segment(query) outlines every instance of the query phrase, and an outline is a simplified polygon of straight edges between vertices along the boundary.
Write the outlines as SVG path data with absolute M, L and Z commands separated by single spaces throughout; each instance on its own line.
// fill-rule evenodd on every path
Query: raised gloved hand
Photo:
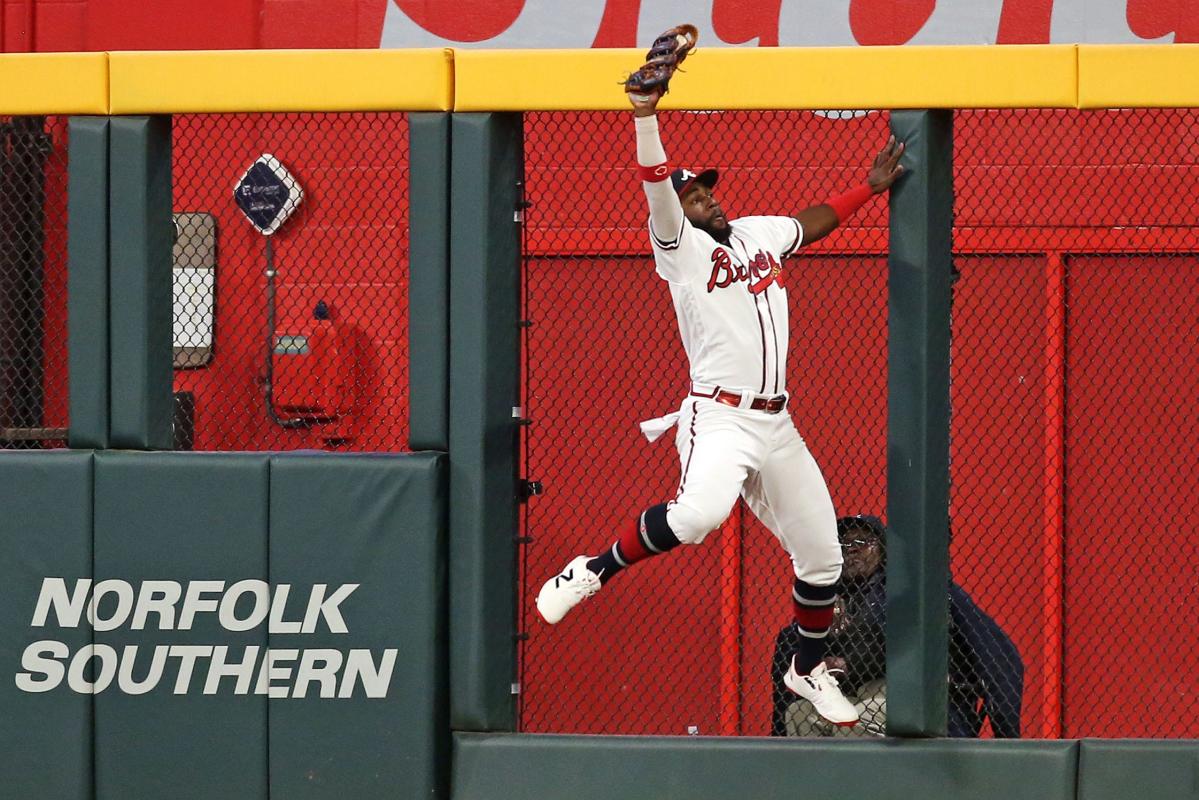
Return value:
M 694 25 L 684 24 L 667 30 L 657 37 L 647 54 L 645 63 L 625 80 L 625 91 L 636 99 L 644 99 L 654 94 L 661 96 L 669 90 L 669 83 L 675 72 L 694 48 L 698 38 L 698 30 Z

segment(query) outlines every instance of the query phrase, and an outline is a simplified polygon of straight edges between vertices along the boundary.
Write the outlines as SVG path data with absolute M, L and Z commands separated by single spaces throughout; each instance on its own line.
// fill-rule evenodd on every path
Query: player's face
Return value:
M 715 198 L 710 187 L 694 183 L 684 194 L 681 201 L 685 215 L 692 225 L 710 234 L 718 241 L 725 241 L 730 230 L 729 223 L 719 203 Z

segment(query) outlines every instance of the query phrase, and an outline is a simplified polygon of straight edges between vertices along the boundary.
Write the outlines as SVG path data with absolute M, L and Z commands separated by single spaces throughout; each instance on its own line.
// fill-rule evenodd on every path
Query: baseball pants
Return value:
M 836 515 L 824 478 L 786 410 L 776 413 L 731 407 L 708 399 L 688 397 L 680 410 L 676 442 L 682 468 L 677 498 L 667 504 L 667 523 L 680 542 L 698 544 L 727 518 L 740 494 L 754 514 L 774 533 L 790 556 L 796 578 L 814 586 L 832 585 L 841 574 L 842 556 L 836 532 Z

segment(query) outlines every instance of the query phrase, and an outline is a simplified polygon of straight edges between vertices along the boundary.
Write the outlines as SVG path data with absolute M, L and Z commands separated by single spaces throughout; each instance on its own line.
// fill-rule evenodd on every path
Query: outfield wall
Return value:
M 4 618 L 0 623 L 0 660 L 11 673 L 0 685 L 0 747 L 7 776 L 0 796 L 18 798 L 435 796 L 443 792 L 448 744 L 445 647 L 446 460 L 443 455 L 217 454 L 62 451 L 0 454 L 0 543 Z
M 132 411 L 162 409 L 160 320 L 144 303 L 109 330 L 123 286 L 150 292 L 165 260 L 162 203 L 156 203 L 156 118 L 112 117 L 134 146 L 122 151 L 94 129 L 96 152 L 121 159 L 87 180 L 133 180 L 132 215 L 119 215 L 109 233 L 132 238 L 89 249 L 80 241 L 74 266 L 94 269 L 89 311 L 71 332 L 71 351 L 137 367 L 137 382 L 109 369 L 93 370 L 70 391 L 87 399 L 95 430 L 121 432 L 126 450 L 19 452 L 0 454 L 0 661 L 13 677 L 0 685 L 0 797 L 535 797 L 559 796 L 727 798 L 790 793 L 1061 798 L 1194 797 L 1198 750 L 1194 742 L 951 742 L 921 736 L 937 724 L 928 675 L 910 674 L 909 738 L 855 742 L 527 736 L 514 732 L 518 388 L 519 248 L 512 219 L 521 143 L 518 110 L 624 107 L 610 83 L 613 54 L 449 54 L 289 55 L 310 77 L 265 93 L 236 93 L 244 69 L 270 70 L 272 55 L 110 54 L 0 62 L 4 84 L 22 87 L 0 100 L 4 114 L 109 114 L 359 109 L 460 112 L 426 121 L 428 169 L 450 226 L 426 219 L 430 270 L 428 331 L 450 341 L 413 372 L 436 419 L 423 434 L 440 452 L 397 455 L 148 452 L 163 445 L 161 417 Z M 671 108 L 934 107 L 1061 107 L 1199 105 L 1195 50 L 1175 47 L 1170 54 L 1069 47 L 981 54 L 943 49 L 909 52 L 716 53 L 702 66 L 716 99 L 672 92 Z M 839 75 L 845 82 L 771 83 L 759 94 L 734 94 L 747 69 L 765 75 L 781 66 Z M 913 607 L 895 639 L 911 645 L 936 626 L 932 610 Z M 551 80 L 532 98 L 524 87 L 528 75 L 571 75 L 577 82 Z M 876 79 L 881 68 L 911 77 L 889 96 Z M 914 577 L 918 592 L 945 583 L 936 569 Z M 117 198 L 94 192 L 92 213 L 108 216 Z M 135 254 L 109 273 L 112 253 Z M 87 624 L 90 588 L 102 592 Z M 375 65 L 394 82 L 370 81 Z M 1134 67 L 1141 81 L 1116 80 Z

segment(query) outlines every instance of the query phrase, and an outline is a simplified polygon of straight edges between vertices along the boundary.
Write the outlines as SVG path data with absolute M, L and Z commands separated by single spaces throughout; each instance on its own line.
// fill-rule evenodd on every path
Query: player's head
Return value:
M 886 528 L 878 517 L 867 515 L 856 515 L 837 519 L 837 533 L 844 557 L 843 576 L 850 580 L 864 580 L 873 574 L 885 564 L 886 548 Z
M 694 227 L 706 232 L 719 242 L 727 243 L 731 230 L 727 217 L 712 193 L 718 178 L 717 170 L 709 169 L 697 173 L 687 169 L 675 169 L 671 176 L 673 186 L 679 198 L 686 217 Z

